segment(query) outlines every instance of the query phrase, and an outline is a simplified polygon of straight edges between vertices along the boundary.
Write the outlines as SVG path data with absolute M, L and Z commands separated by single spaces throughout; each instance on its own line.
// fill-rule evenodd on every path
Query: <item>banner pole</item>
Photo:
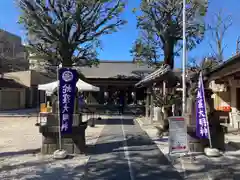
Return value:
M 183 52 L 182 57 L 182 116 L 186 116 L 186 92 L 187 94 L 186 89 L 187 91 L 186 86 L 186 63 L 187 55 L 186 38 L 186 0 L 183 0 L 183 8 L 182 12 L 183 20 L 183 26 L 182 28 L 183 32 L 182 37 L 183 35 L 183 47 L 182 54 Z
M 58 113 L 57 111 L 58 115 L 59 127 L 59 134 L 58 132 L 59 138 L 59 149 L 62 150 L 62 142 L 61 131 L 61 127 L 60 112 L 60 87 L 59 72 L 59 68 L 57 65 L 57 74 L 58 88 L 58 94 L 57 92 L 58 96 Z
M 204 96 L 203 100 L 205 105 L 206 118 L 207 124 L 208 122 L 207 126 L 208 132 L 209 142 L 210 148 L 212 148 L 212 144 L 211 135 L 209 124 L 208 115 L 206 107 L 205 93 L 204 88 L 203 79 L 202 72 L 200 72 L 202 87 L 203 85 Z

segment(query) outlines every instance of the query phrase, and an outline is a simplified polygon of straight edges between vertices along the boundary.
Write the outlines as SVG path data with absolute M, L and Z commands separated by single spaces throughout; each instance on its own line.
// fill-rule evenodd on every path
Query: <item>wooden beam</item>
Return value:
M 149 88 L 147 88 L 146 100 L 145 107 L 145 116 L 147 122 L 149 118 Z
M 222 79 L 224 77 L 228 76 L 232 76 L 234 74 L 239 74 L 240 72 L 240 62 L 236 62 L 238 63 L 235 63 L 229 66 L 218 71 L 211 74 L 210 75 L 208 81 L 210 81 L 218 79 Z

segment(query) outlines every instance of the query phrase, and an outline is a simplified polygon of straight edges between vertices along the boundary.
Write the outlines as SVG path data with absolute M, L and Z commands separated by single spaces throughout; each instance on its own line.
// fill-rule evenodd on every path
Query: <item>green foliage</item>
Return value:
M 137 27 L 140 29 L 140 33 L 139 37 L 134 44 L 132 51 L 133 56 L 144 61 L 151 62 L 158 61 L 162 51 L 164 55 L 164 63 L 170 65 L 173 69 L 174 60 L 174 56 L 178 54 L 178 52 L 181 48 L 182 44 L 181 42 L 182 38 L 182 27 L 183 23 L 182 20 L 183 0 L 141 0 L 140 12 L 138 14 L 136 8 L 132 11 L 137 14 Z M 187 46 L 188 50 L 192 49 L 201 42 L 204 36 L 205 28 L 204 17 L 207 11 L 207 2 L 202 2 L 195 0 L 188 0 L 186 7 L 186 28 Z
M 189 60 L 188 64 L 188 68 L 191 72 L 196 73 L 198 73 L 198 75 L 200 71 L 204 73 L 205 74 L 209 73 L 211 71 L 217 67 L 222 62 L 219 62 L 219 61 L 216 57 L 212 56 L 208 56 L 204 57 L 201 61 L 197 62 L 196 59 L 193 58 Z
M 70 66 L 75 65 L 84 66 L 88 65 L 90 66 L 98 63 L 97 54 L 98 56 L 96 49 L 102 47 L 99 38 L 104 35 L 118 31 L 120 27 L 126 23 L 126 22 L 119 17 L 125 7 L 125 3 L 120 0 L 89 0 L 91 1 L 81 0 L 17 0 L 19 6 L 21 10 L 21 15 L 18 22 L 24 27 L 26 34 L 28 43 L 28 48 L 32 54 L 45 61 L 50 65 L 57 65 L 61 63 L 64 66 Z
M 164 96 L 160 93 L 157 91 L 155 91 L 154 105 L 160 107 L 170 108 L 171 107 L 175 104 L 176 105 L 181 103 L 181 94 L 175 93 L 177 92 L 171 93 L 167 93 L 166 96 Z
M 142 36 L 141 40 L 140 38 L 135 41 L 135 44 L 132 50 L 130 51 L 134 57 L 134 62 L 141 64 L 147 63 L 148 65 L 153 66 L 159 67 L 162 63 L 163 62 L 159 61 L 160 55 L 158 52 L 157 45 L 154 38 L 148 34 L 149 35 L 142 35 Z M 146 39 L 143 39 L 144 38 Z
M 188 73 L 188 80 L 189 86 L 188 91 L 188 95 L 194 98 L 196 97 L 197 89 L 197 85 L 200 72 L 204 73 L 203 74 L 203 79 L 205 77 L 204 75 L 208 74 L 210 72 L 216 68 L 216 67 L 220 65 L 220 64 L 219 60 L 215 57 L 211 56 L 212 57 L 204 57 L 199 63 L 195 61 L 197 60 L 196 59 L 192 59 L 189 61 L 188 68 L 189 72 Z

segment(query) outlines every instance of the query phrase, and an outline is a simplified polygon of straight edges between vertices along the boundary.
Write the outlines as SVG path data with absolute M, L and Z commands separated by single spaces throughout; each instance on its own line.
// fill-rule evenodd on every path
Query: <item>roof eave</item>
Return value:
M 208 73 L 207 76 L 210 76 L 215 73 L 219 71 L 227 66 L 231 65 L 232 64 L 236 62 L 234 61 L 236 61 L 240 58 L 240 54 L 238 54 L 234 56 L 229 59 L 221 64 L 221 65 L 218 66 Z
M 144 84 L 147 84 L 154 80 L 154 79 L 159 78 L 166 74 L 167 73 L 171 70 L 170 67 L 171 66 L 165 65 L 162 66 L 158 69 L 145 77 L 140 81 L 134 85 L 136 86 L 134 87 L 144 86 Z

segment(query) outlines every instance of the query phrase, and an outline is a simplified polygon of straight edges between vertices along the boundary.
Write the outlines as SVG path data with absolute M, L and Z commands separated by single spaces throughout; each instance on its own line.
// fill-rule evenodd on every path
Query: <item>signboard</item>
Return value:
M 74 104 L 76 87 L 77 79 L 77 71 L 73 69 L 67 68 L 62 68 L 60 69 L 59 70 L 59 105 L 60 121 L 60 125 L 61 133 L 63 134 L 67 134 L 72 132 L 73 115 L 74 111 Z
M 168 117 L 169 123 L 169 153 L 183 153 L 188 152 L 188 148 L 187 133 L 187 129 L 184 118 L 179 116 Z

